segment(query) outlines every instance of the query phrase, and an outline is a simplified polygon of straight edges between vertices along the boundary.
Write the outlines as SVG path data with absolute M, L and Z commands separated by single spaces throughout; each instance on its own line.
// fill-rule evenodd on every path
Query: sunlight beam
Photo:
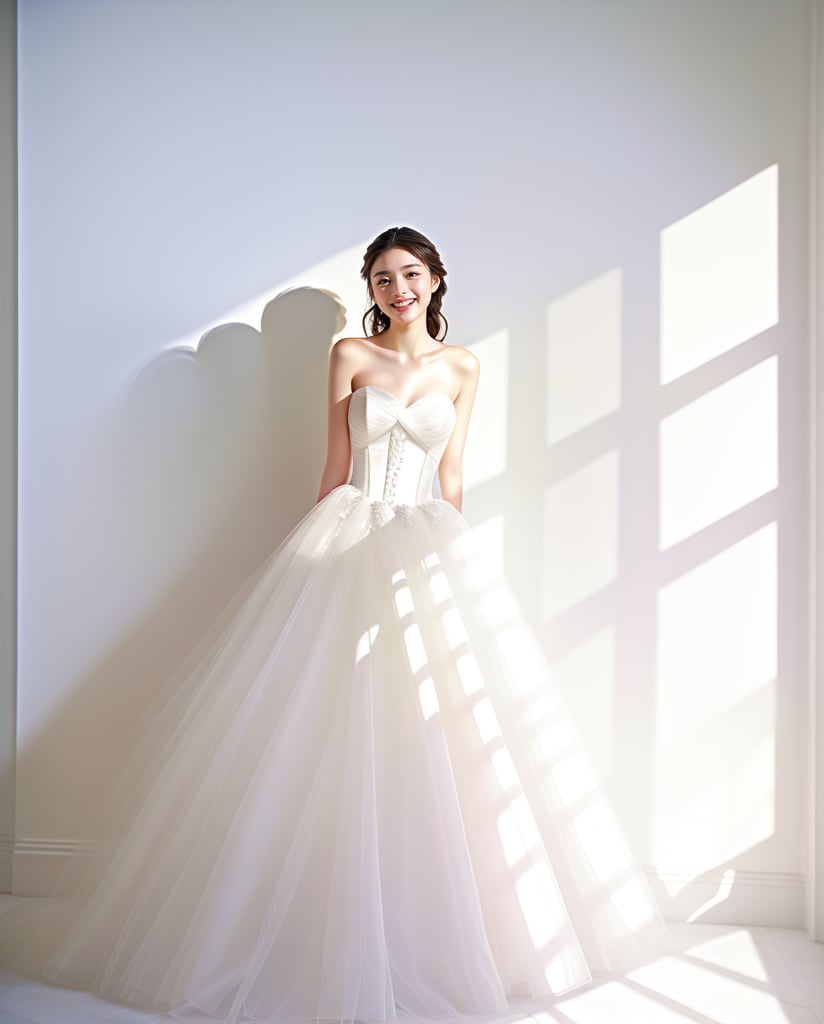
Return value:
M 553 444 L 593 423 L 619 408 L 621 399 L 621 353 L 622 287 L 621 270 L 613 269 L 552 302 L 547 310 L 547 371 L 546 438 L 548 444 Z
M 467 346 L 478 356 L 483 369 L 474 406 L 463 458 L 463 488 L 466 493 L 481 484 L 503 474 L 507 467 L 509 341 L 508 330 L 502 330 Z
M 778 484 L 778 360 L 774 355 L 710 391 L 662 420 L 660 428 L 660 545 L 663 550 L 776 488 Z
M 665 384 L 778 323 L 778 164 L 774 164 L 661 231 L 660 247 L 661 326 L 660 330 L 661 384 Z
M 543 581 L 543 613 L 546 618 L 557 616 L 614 581 L 617 573 L 618 555 L 618 501 L 619 455 L 612 449 L 546 489 L 544 496 L 543 525 L 544 550 Z
M 714 867 L 770 838 L 775 828 L 775 756 L 778 584 L 776 523 L 771 523 L 660 589 L 658 601 L 658 644 L 654 788 L 654 862 L 689 867 L 697 873 Z

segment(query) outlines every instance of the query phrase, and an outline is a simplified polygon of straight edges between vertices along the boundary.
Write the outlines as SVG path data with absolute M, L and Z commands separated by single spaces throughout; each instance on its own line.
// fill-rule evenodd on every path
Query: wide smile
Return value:
M 411 306 L 415 300 L 413 299 L 409 299 L 401 302 L 391 303 L 392 307 L 399 311 L 403 311 Z

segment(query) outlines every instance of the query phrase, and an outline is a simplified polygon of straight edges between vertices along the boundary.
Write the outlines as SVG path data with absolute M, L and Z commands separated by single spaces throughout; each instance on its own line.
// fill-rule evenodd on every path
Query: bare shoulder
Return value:
M 477 356 L 468 348 L 457 345 L 449 345 L 447 348 L 448 358 L 452 367 L 462 383 L 477 380 L 480 372 L 480 362 Z
M 360 337 L 345 337 L 337 340 L 333 346 L 333 351 L 337 352 L 339 355 L 352 354 L 363 351 L 365 347 L 366 338 Z
M 333 345 L 330 354 L 330 360 L 335 364 L 341 365 L 356 364 L 362 359 L 367 349 L 365 343 L 366 339 L 355 337 L 345 337 L 337 340 Z

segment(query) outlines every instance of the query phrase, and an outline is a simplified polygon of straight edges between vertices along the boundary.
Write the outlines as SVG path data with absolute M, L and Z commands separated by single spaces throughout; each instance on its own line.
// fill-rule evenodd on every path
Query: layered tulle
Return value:
M 463 517 L 443 500 L 393 507 L 345 484 L 316 505 L 235 597 L 146 714 L 126 768 L 101 813 L 97 834 L 110 839 L 106 847 L 73 857 L 62 883 L 75 895 L 54 901 L 42 918 L 24 904 L 0 918 L 5 964 L 30 975 L 103 993 L 113 999 L 180 1013 L 193 1006 L 222 1020 L 390 1019 L 503 1013 L 513 1001 L 563 992 L 599 971 L 622 966 L 660 922 L 642 871 L 636 866 L 558 696 L 537 643 L 525 627 L 503 583 L 493 575 Z

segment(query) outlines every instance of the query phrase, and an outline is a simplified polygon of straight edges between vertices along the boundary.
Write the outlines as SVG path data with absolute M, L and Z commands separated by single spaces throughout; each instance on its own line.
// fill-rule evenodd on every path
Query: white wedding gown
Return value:
M 537 643 L 526 629 L 503 583 L 488 571 L 471 529 L 452 505 L 431 495 L 438 464 L 454 425 L 455 409 L 447 395 L 430 395 L 407 407 L 378 386 L 356 390 L 349 407 L 354 475 L 317 504 L 242 587 L 148 712 L 137 745 L 100 818 L 107 843 L 72 858 L 74 896 L 22 902 L 0 918 L 1 962 L 25 974 L 183 1016 L 196 1009 L 223 1021 L 370 1020 L 508 1015 L 523 1001 L 560 994 L 599 972 L 622 967 L 641 942 L 660 928 L 658 911 L 570 724 Z

